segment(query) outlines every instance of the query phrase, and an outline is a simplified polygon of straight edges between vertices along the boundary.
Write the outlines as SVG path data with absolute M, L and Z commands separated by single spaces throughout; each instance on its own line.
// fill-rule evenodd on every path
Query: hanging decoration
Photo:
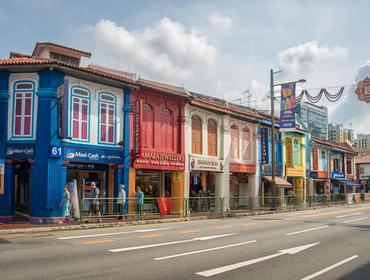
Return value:
M 312 103 L 316 103 L 320 101 L 323 95 L 324 95 L 329 102 L 337 102 L 342 96 L 344 91 L 344 87 L 341 87 L 337 94 L 330 94 L 325 88 L 321 89 L 319 93 L 315 96 L 310 94 L 307 90 L 302 90 L 300 94 L 296 97 L 296 102 L 298 103 L 302 101 L 303 97 L 306 97 L 308 101 Z M 370 79 L 369 78 L 368 91 L 368 101 L 366 102 L 370 102 Z
M 370 103 L 370 78 L 368 77 L 361 81 L 359 82 L 356 91 L 355 89 L 356 95 L 357 95 L 359 100 L 368 103 Z

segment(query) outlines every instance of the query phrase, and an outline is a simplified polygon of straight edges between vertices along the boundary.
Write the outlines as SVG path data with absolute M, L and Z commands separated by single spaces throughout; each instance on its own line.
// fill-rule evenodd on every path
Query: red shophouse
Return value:
M 130 171 L 130 177 L 129 196 L 133 197 L 136 187 L 140 186 L 145 196 L 149 198 L 161 197 L 184 198 L 185 145 L 185 105 L 189 97 L 187 91 L 183 88 L 142 79 L 138 79 L 138 89 L 134 91 L 131 97 L 132 114 L 131 121 L 131 135 L 132 161 Z

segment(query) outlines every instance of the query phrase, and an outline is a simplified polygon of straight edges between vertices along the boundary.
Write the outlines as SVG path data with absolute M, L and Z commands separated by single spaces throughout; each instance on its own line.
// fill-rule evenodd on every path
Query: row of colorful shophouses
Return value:
M 93 181 L 100 190 L 100 198 L 105 207 L 101 211 L 105 214 L 115 214 L 115 203 L 120 184 L 125 185 L 127 196 L 126 210 L 129 214 L 134 213 L 135 191 L 138 186 L 144 192 L 145 200 L 155 201 L 143 211 L 167 210 L 166 214 L 186 215 L 190 212 L 269 207 L 274 196 L 272 185 L 272 174 L 271 115 L 243 106 L 235 105 L 224 100 L 192 92 L 183 87 L 174 86 L 140 78 L 134 74 L 95 65 L 81 66 L 79 61 L 91 57 L 90 53 L 55 44 L 38 42 L 31 56 L 12 52 L 9 58 L 0 59 L 0 221 L 10 221 L 21 215 L 28 217 L 31 223 L 48 223 L 58 221 L 61 216 L 60 203 L 65 182 L 73 185 L 83 213 L 89 211 L 83 201 L 88 197 Z M 299 122 L 295 131 L 281 133 L 277 124 L 275 131 L 276 157 L 275 180 L 280 208 L 292 203 L 304 206 L 320 195 L 329 199 L 360 190 L 354 179 L 354 158 L 357 152 L 348 144 L 338 144 L 312 137 Z

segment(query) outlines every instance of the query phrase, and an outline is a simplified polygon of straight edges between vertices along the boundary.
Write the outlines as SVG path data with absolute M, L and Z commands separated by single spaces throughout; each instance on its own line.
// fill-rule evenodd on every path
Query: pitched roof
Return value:
M 336 149 L 341 150 L 354 154 L 358 153 L 357 152 L 352 146 L 347 143 L 341 143 L 335 142 L 328 140 L 321 139 L 317 137 L 313 136 L 311 136 L 311 138 L 315 143 L 330 147 Z
M 370 163 L 370 153 L 368 154 L 360 157 L 356 157 L 355 160 L 356 165 L 358 163 Z
M 37 56 L 38 54 L 37 52 L 40 48 L 49 46 L 70 51 L 77 53 L 78 53 L 82 56 L 89 57 L 91 57 L 91 53 L 89 52 L 80 50 L 66 46 L 50 42 L 37 42 L 33 52 L 32 55 L 33 56 Z

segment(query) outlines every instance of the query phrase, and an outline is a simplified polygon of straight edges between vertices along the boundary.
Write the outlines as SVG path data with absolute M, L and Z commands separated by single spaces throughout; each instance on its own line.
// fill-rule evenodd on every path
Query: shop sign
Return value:
M 65 166 L 68 168 L 72 169 L 85 170 L 94 170 L 95 168 L 95 164 L 81 163 L 67 163 Z
M 244 164 L 234 163 L 230 163 L 230 172 L 239 173 L 256 173 L 256 165 L 254 164 Z
M 35 155 L 35 145 L 33 144 L 8 144 L 6 148 L 6 158 L 33 158 Z
M 51 145 L 50 148 L 50 157 L 53 158 L 60 158 L 62 157 L 62 153 L 63 147 L 60 145 Z
M 141 152 L 141 129 L 142 109 L 142 99 L 137 99 L 132 106 L 133 118 L 133 160 L 137 159 L 140 156 Z
M 70 161 L 92 162 L 97 163 L 109 163 L 118 164 L 123 162 L 123 151 L 105 150 L 96 149 L 92 149 L 74 148 L 64 147 L 64 159 Z
M 4 193 L 4 183 L 5 169 L 5 165 L 4 163 L 0 163 L 0 195 L 3 195 Z
M 309 175 L 311 177 L 309 178 L 320 179 L 324 179 L 328 178 L 328 172 L 324 171 L 311 171 Z
M 261 144 L 262 160 L 262 164 L 267 164 L 268 162 L 268 152 L 269 154 L 268 147 L 268 128 L 262 128 L 261 131 Z
M 286 149 L 286 163 L 287 167 L 293 167 L 293 153 L 292 138 L 288 137 L 287 137 L 285 141 Z
M 181 154 L 155 153 L 157 152 L 142 152 L 139 158 L 135 160 L 134 165 L 135 168 L 160 169 L 163 170 L 184 170 L 185 164 L 185 156 Z
M 331 174 L 331 178 L 338 179 L 344 179 L 345 177 L 345 176 L 344 172 L 337 172 L 333 171 Z
M 262 165 L 262 175 L 265 176 L 272 176 L 272 164 L 266 164 Z M 282 176 L 282 165 L 280 164 L 276 164 L 275 167 L 275 176 Z
M 316 147 L 314 147 L 312 151 L 313 155 L 313 170 L 318 170 L 318 148 Z
M 295 98 L 296 83 L 287 83 L 281 85 L 281 93 L 280 126 L 280 131 L 294 131 L 295 129 L 296 123 L 295 119 L 296 111 L 296 96 Z
M 305 171 L 303 170 L 303 166 L 296 166 L 288 168 L 287 169 L 286 174 L 287 172 L 286 176 L 291 177 L 304 177 L 305 175 Z
M 223 160 L 214 159 L 210 158 L 202 158 L 190 156 L 189 165 L 190 163 L 190 170 L 212 171 L 219 172 L 223 172 L 224 166 Z

